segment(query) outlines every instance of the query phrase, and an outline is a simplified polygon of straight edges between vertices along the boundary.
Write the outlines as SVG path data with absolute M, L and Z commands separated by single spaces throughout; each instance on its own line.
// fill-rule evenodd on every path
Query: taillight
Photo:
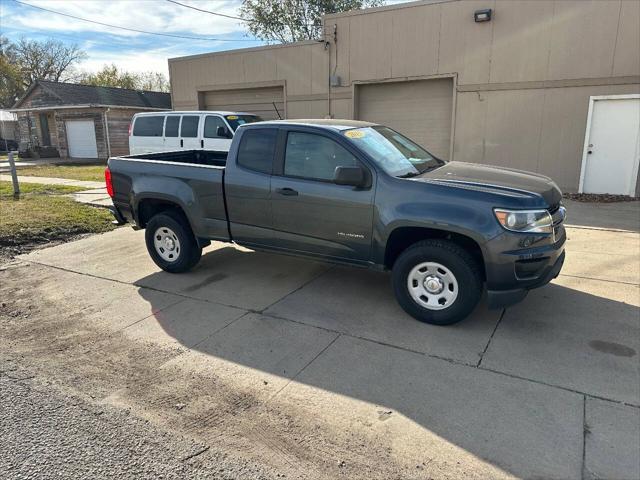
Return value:
M 128 136 L 131 136 L 132 134 L 133 121 L 129 123 L 128 132 Z
M 111 173 L 108 167 L 104 171 L 106 187 L 108 195 L 112 198 L 114 197 L 114 193 Z

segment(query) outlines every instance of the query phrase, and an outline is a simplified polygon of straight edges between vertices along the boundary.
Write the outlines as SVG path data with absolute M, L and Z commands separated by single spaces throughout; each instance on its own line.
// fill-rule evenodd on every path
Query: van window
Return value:
M 161 137 L 164 123 L 164 116 L 141 116 L 136 118 L 133 131 L 133 136 L 140 136 Z
M 179 130 L 180 116 L 167 116 L 165 127 L 165 137 L 178 137 Z
M 204 138 L 227 138 L 226 136 L 220 137 L 217 135 L 217 131 L 218 127 L 223 127 L 225 131 L 229 131 L 228 130 L 224 122 L 220 117 L 212 116 L 208 116 L 205 118 L 204 131 Z
M 186 115 L 182 117 L 181 133 L 181 137 L 194 138 L 198 136 L 198 127 L 200 116 L 190 116 Z
M 245 132 L 242 136 L 241 142 L 238 149 L 237 160 L 238 165 L 242 166 L 251 170 L 266 173 L 271 173 L 276 144 L 277 134 L 277 129 L 273 128 L 267 129 L 252 129 Z

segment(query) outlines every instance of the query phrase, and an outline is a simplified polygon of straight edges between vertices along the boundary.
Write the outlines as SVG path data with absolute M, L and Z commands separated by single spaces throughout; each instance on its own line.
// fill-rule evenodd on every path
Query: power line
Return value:
M 152 35 L 176 38 L 195 40 L 238 42 L 260 42 L 263 40 L 253 39 L 228 39 L 204 37 L 200 37 L 188 36 L 139 30 L 105 23 L 80 17 L 56 11 L 22 2 L 18 0 L 12 0 L 16 3 L 36 9 L 87 22 L 118 29 L 134 32 Z
M 247 21 L 240 17 L 224 14 L 203 9 L 193 6 L 181 3 L 177 1 L 173 0 L 165 0 L 167 1 L 183 7 L 210 14 L 223 17 L 243 21 Z
M 182 3 L 175 0 L 166 0 L 166 1 L 183 7 L 210 14 L 227 18 L 238 20 L 245 22 L 251 22 L 251 20 L 240 17 L 224 14 L 204 9 L 199 8 L 194 6 Z M 298 22 L 294 22 L 293 25 L 319 27 L 321 26 L 312 22 L 308 23 Z

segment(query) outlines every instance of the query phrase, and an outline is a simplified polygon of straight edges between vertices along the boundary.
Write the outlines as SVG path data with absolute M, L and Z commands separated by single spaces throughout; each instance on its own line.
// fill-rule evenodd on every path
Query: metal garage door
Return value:
M 451 132 L 453 92 L 453 80 L 449 78 L 441 79 L 384 83 L 357 85 L 357 119 L 385 124 L 414 140 L 440 158 L 449 159 Z
M 204 102 L 206 110 L 216 110 L 239 111 L 257 114 L 266 119 L 279 119 L 276 107 L 279 112 L 281 117 L 285 119 L 284 98 L 284 94 L 283 87 L 267 87 L 265 88 L 258 88 L 229 90 L 209 91 L 204 93 Z
M 74 120 L 65 122 L 66 128 L 69 156 L 75 158 L 98 158 L 94 122 L 93 120 Z

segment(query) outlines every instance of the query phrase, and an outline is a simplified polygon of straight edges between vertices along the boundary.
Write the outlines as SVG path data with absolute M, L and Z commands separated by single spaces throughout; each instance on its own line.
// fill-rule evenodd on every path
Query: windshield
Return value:
M 264 120 L 262 118 L 256 115 L 226 115 L 225 118 L 234 132 L 236 131 L 239 126 L 248 123 L 253 123 L 258 122 Z
M 437 159 L 420 146 L 402 135 L 387 127 L 381 126 L 345 130 L 343 134 L 368 154 L 379 165 L 389 174 L 398 177 L 408 177 L 415 176 L 443 165 L 444 161 Z

